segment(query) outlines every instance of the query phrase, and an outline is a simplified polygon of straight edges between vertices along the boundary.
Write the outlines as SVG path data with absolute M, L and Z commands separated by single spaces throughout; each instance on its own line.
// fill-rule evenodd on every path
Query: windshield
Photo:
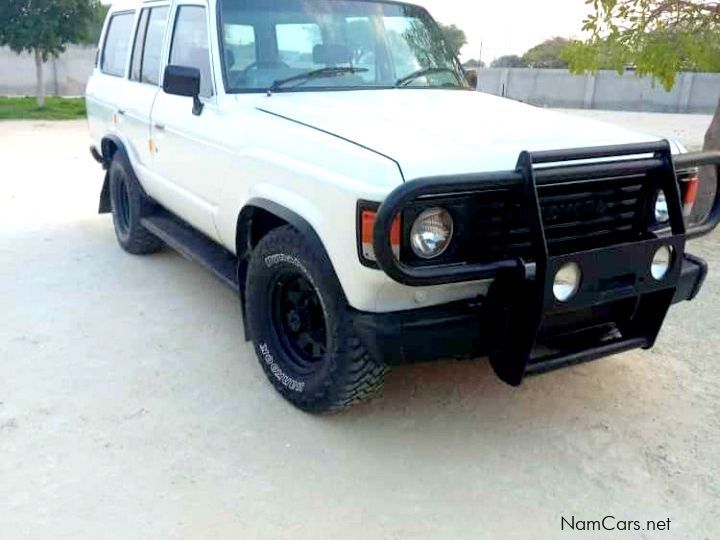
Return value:
M 285 81 L 277 90 L 294 90 L 402 87 L 407 88 L 467 88 L 467 83 L 462 68 L 443 40 L 439 27 L 423 8 L 403 4 L 352 0 L 221 0 L 221 34 L 223 49 L 224 76 L 228 92 L 265 91 L 279 81 Z M 325 70 L 305 78 L 297 76 Z M 332 68 L 358 68 L 341 70 Z

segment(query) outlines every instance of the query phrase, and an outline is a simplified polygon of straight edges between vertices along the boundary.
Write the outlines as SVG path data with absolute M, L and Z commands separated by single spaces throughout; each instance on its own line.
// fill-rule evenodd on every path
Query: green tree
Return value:
M 37 92 L 37 102 L 39 107 L 44 107 L 45 97 L 43 74 L 43 65 L 49 58 L 59 56 L 65 49 L 66 44 L 80 42 L 88 36 L 89 27 L 97 8 L 97 0 L 0 0 L 0 45 L 7 46 L 17 53 L 28 52 L 34 55 L 36 70 Z
M 621 73 L 627 65 L 632 65 L 639 76 L 650 75 L 659 80 L 668 91 L 673 88 L 678 72 L 685 70 L 720 71 L 720 2 L 704 0 L 587 0 L 592 9 L 582 29 L 590 35 L 586 42 L 574 41 L 565 51 L 563 56 L 572 71 L 578 73 L 610 67 Z
M 495 59 L 491 64 L 491 67 L 496 68 L 521 68 L 528 67 L 527 62 L 521 57 L 517 55 L 506 55 Z
M 483 68 L 485 67 L 485 63 L 479 60 L 473 59 L 471 59 L 464 63 L 462 67 L 469 68 Z
M 524 54 L 523 59 L 528 66 L 534 68 L 542 68 L 546 69 L 555 68 L 566 68 L 568 65 L 562 54 L 566 47 L 571 44 L 570 40 L 560 37 L 557 37 L 547 40 L 529 50 Z
M 461 49 L 467 44 L 467 38 L 465 32 L 454 24 L 449 25 L 439 24 L 446 42 L 448 46 L 455 56 L 459 57 Z
M 88 29 L 85 36 L 80 42 L 91 45 L 98 45 L 101 35 L 104 23 L 108 13 L 110 6 L 97 3 L 93 7 L 93 15 L 88 24 Z
M 678 72 L 685 70 L 692 70 L 716 72 L 720 71 L 720 2 L 712 0 L 586 0 L 591 10 L 582 27 L 589 36 L 586 42 L 575 41 L 564 51 L 563 56 L 569 63 L 570 70 L 575 73 L 594 72 L 603 67 L 612 67 L 622 74 L 627 65 L 633 65 L 638 76 L 649 75 L 660 81 L 668 91 L 674 87 Z M 705 149 L 720 149 L 720 101 L 714 118 L 705 138 Z M 715 184 L 712 171 L 705 171 L 703 185 L 709 189 Z

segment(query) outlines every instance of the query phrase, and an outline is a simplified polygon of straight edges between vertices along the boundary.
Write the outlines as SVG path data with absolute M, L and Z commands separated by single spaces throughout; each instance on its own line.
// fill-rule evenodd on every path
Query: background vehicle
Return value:
M 670 303 L 695 297 L 707 270 L 705 263 L 685 253 L 687 236 L 707 233 L 718 223 L 716 210 L 701 226 L 688 230 L 683 213 L 695 202 L 694 166 L 719 162 L 716 155 L 672 156 L 683 151 L 677 145 L 620 129 L 562 116 L 468 90 L 462 68 L 446 47 L 437 26 L 424 9 L 404 3 L 349 0 L 221 0 L 177 0 L 113 5 L 104 30 L 98 64 L 86 90 L 94 155 L 108 170 L 99 209 L 112 212 L 120 246 L 134 254 L 152 253 L 167 244 L 201 263 L 240 293 L 245 315 L 245 329 L 272 384 L 293 404 L 312 413 L 340 409 L 369 397 L 380 388 L 387 365 L 442 358 L 489 356 L 500 378 L 518 385 L 525 376 L 639 347 L 652 347 Z

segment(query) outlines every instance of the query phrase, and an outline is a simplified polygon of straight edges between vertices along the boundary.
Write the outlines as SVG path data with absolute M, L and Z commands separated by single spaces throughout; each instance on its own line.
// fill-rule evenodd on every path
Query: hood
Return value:
M 520 152 L 657 141 L 659 137 L 639 133 L 609 124 L 530 106 L 510 100 L 478 92 L 432 89 L 392 89 L 355 91 L 278 93 L 264 99 L 256 105 L 259 110 L 281 116 L 333 134 L 392 158 L 399 163 L 406 180 L 428 176 L 514 169 Z

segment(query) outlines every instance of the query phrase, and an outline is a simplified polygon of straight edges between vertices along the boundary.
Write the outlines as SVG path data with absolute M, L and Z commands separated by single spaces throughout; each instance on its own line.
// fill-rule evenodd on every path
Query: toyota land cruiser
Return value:
M 151 254 L 167 245 L 203 265 L 238 293 L 244 313 L 244 331 L 272 385 L 297 408 L 316 413 L 342 409 L 370 397 L 380 389 L 387 366 L 447 358 L 489 358 L 498 377 L 517 386 L 525 377 L 635 349 L 652 347 L 671 304 L 696 297 L 708 269 L 704 262 L 686 252 L 686 240 L 710 232 L 718 222 L 720 202 L 700 224 L 688 221 L 697 190 L 697 167 L 720 164 L 720 154 L 688 154 L 676 143 L 486 95 L 469 88 L 465 73 L 428 12 L 414 5 L 382 0 L 140 0 L 113 4 L 105 24 L 96 65 L 86 91 L 93 155 L 106 171 L 99 212 L 111 212 L 119 245 L 133 255 Z

